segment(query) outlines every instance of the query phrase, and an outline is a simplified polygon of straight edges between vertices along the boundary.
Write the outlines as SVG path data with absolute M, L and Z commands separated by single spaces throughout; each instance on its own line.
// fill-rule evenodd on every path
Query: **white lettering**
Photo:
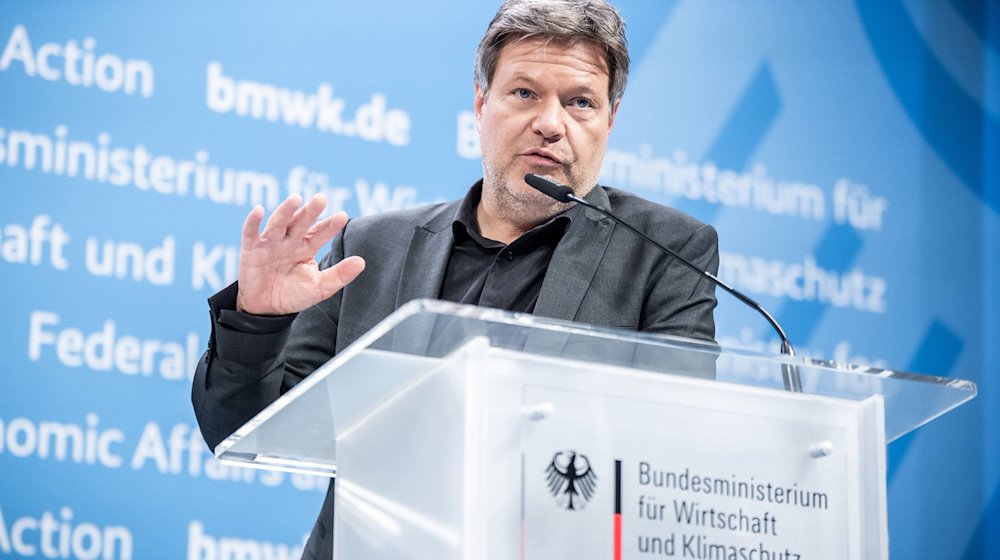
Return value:
M 0 418 L 0 452 L 6 452 L 17 458 L 36 457 L 43 459 L 54 459 L 61 462 L 67 461 L 78 464 L 99 464 L 107 468 L 119 468 L 122 464 L 122 458 L 113 451 L 112 445 L 123 443 L 125 437 L 121 429 L 99 429 L 99 417 L 92 412 L 86 416 L 86 427 L 71 423 L 43 421 L 36 424 L 26 418 L 15 418 L 5 425 Z
M 215 537 L 206 532 L 204 524 L 199 520 L 189 522 L 187 556 L 187 560 L 290 560 L 300 558 L 304 545 L 293 546 L 249 539 L 244 539 L 229 537 Z
M 385 142 L 395 146 L 404 146 L 410 143 L 411 120 L 408 113 L 400 109 L 389 108 L 384 94 L 374 92 L 369 101 L 359 106 L 353 117 L 345 116 L 346 100 L 333 96 L 333 87 L 327 83 L 320 83 L 313 93 L 283 88 L 270 84 L 249 80 L 236 80 L 224 74 L 221 62 L 210 62 L 206 70 L 206 82 L 205 103 L 209 110 L 220 113 L 233 113 L 237 116 L 317 130 L 347 137 L 355 137 L 374 142 Z
M 344 210 L 344 206 L 347 200 L 351 198 L 352 194 L 348 188 L 340 187 L 331 187 L 329 176 L 323 173 L 312 171 L 303 166 L 296 166 L 290 170 L 285 183 L 287 194 L 298 194 L 302 196 L 303 200 L 307 200 L 320 193 L 324 194 L 327 198 L 327 205 L 321 217 L 329 216 Z
M 67 41 L 64 46 L 54 43 L 43 43 L 37 50 L 33 51 L 27 29 L 22 25 L 17 25 L 13 30 L 0 57 L 0 71 L 8 70 L 12 62 L 20 62 L 26 75 L 30 77 L 37 76 L 48 81 L 63 80 L 72 85 L 87 87 L 97 86 L 100 90 L 111 93 L 120 91 L 128 95 L 138 94 L 147 99 L 153 95 L 155 74 L 152 66 L 148 61 L 136 59 L 125 59 L 110 53 L 99 55 L 95 54 L 96 42 L 93 38 L 84 39 L 82 51 L 74 40 Z M 63 63 L 61 73 L 56 61 L 61 58 Z
M 121 242 L 106 240 L 101 243 L 97 238 L 87 238 L 85 245 L 85 263 L 87 271 L 96 276 L 122 279 L 129 277 L 136 281 L 147 281 L 155 285 L 171 285 L 174 279 L 175 243 L 173 236 L 166 236 L 160 246 L 155 246 L 147 250 L 137 243 Z
M 12 62 L 16 60 L 22 63 L 25 74 L 32 77 L 36 75 L 35 61 L 32 49 L 26 28 L 22 25 L 17 25 L 13 30 L 2 55 L 0 58 L 0 71 L 6 71 Z
M 244 483 L 258 483 L 266 487 L 277 487 L 288 479 L 297 491 L 325 492 L 328 478 L 300 476 L 291 478 L 279 471 L 261 471 L 222 464 L 209 452 L 199 432 L 193 425 L 182 423 L 175 424 L 166 429 L 155 422 L 147 422 L 130 457 L 120 452 L 120 446 L 126 443 L 126 437 L 122 429 L 102 427 L 97 413 L 88 413 L 84 423 L 45 421 L 36 422 L 24 417 L 13 418 L 9 422 L 0 417 L 0 453 L 17 459 L 33 458 L 84 465 L 97 465 L 110 469 L 119 469 L 127 463 L 134 470 L 151 469 L 159 474 L 176 476 L 185 475 L 194 478 L 202 476 L 213 481 Z M 0 532 L 0 551 L 6 550 L 4 542 L 10 543 L 10 535 Z M 67 550 L 71 543 L 68 539 L 59 545 Z M 46 540 L 42 539 L 42 553 L 46 556 Z M 44 535 L 48 527 L 43 523 L 40 528 Z
M 409 208 L 417 205 L 417 190 L 410 186 L 397 186 L 390 192 L 388 186 L 383 183 L 376 183 L 370 187 L 367 181 L 359 179 L 355 184 L 360 212 L 363 217 L 391 210 Z
M 165 473 L 169 472 L 169 460 L 165 444 L 158 425 L 153 422 L 148 422 L 144 428 L 135 452 L 132 457 L 130 465 L 132 469 L 138 470 L 144 467 L 145 463 L 149 460 L 153 460 L 155 464 L 155 469 L 161 473 Z
M 131 532 L 123 526 L 100 526 L 86 522 L 73 525 L 74 512 L 68 507 L 61 507 L 58 520 L 51 511 L 45 511 L 37 518 L 26 516 L 15 519 L 8 525 L 0 507 L 0 552 L 26 557 L 37 556 L 40 548 L 41 556 L 48 558 L 73 558 L 81 560 L 132 560 L 133 538 Z
M 856 309 L 862 311 L 881 314 L 887 311 L 886 293 L 888 284 L 884 278 L 868 275 L 858 269 L 842 272 L 827 270 L 819 266 L 813 255 L 806 255 L 802 263 L 787 263 L 776 260 L 768 260 L 731 253 L 720 253 L 720 277 L 740 290 L 800 301 L 812 301 L 836 307 Z
M 823 189 L 816 185 L 802 182 L 777 180 L 768 176 L 766 168 L 762 165 L 754 165 L 751 171 L 745 173 L 719 168 L 711 162 L 701 163 L 689 161 L 686 153 L 678 149 L 670 158 L 654 156 L 652 147 L 644 144 L 635 152 L 608 150 L 601 171 L 601 180 L 627 189 L 652 191 L 728 207 L 747 208 L 775 215 L 792 217 L 807 220 L 820 221 L 826 218 L 826 201 Z
M 34 453 L 37 447 L 38 436 L 34 425 L 27 418 L 16 418 L 9 423 L 6 430 L 4 439 L 7 451 L 12 455 L 16 457 L 23 458 L 30 456 Z
M 39 361 L 41 354 L 41 349 L 43 345 L 50 345 L 54 344 L 56 337 L 50 332 L 43 329 L 47 326 L 55 326 L 59 321 L 59 317 L 56 313 L 38 311 L 31 314 L 29 324 L 29 347 L 28 356 L 31 361 Z
M 241 205 L 261 204 L 269 208 L 277 205 L 281 194 L 278 179 L 270 174 L 247 170 L 224 168 L 208 164 L 208 154 L 202 150 L 196 151 L 193 160 L 178 160 L 169 156 L 152 154 L 142 144 L 129 148 L 112 148 L 110 134 L 101 132 L 97 135 L 96 142 L 68 140 L 68 128 L 62 124 L 55 126 L 54 137 L 25 131 L 0 129 L 0 162 L 10 166 L 70 177 L 77 177 L 118 186 L 132 185 L 139 190 L 164 195 L 187 196 L 220 204 Z
M 846 179 L 841 179 L 836 182 L 833 192 L 833 216 L 836 223 L 841 224 L 847 223 L 853 228 L 863 230 L 881 230 L 883 225 L 883 217 L 889 205 L 888 200 L 883 197 L 872 196 L 866 185 L 853 183 Z
M 33 556 L 36 550 L 35 546 L 27 544 L 24 539 L 24 534 L 26 530 L 38 531 L 38 520 L 26 517 L 17 520 L 12 524 L 11 533 L 11 539 L 14 549 L 24 555 Z
M 144 428 L 130 462 L 130 467 L 135 470 L 141 470 L 151 464 L 154 470 L 162 474 L 178 475 L 186 472 L 191 476 L 198 476 L 201 472 L 207 450 L 198 431 L 187 424 L 179 423 L 172 426 L 165 440 L 159 424 L 149 421 Z M 208 458 L 215 459 L 209 453 Z M 238 469 L 243 471 L 248 469 Z
M 119 336 L 116 323 L 112 320 L 105 320 L 100 330 L 86 334 L 81 330 L 73 327 L 59 328 L 60 315 L 46 311 L 35 311 L 30 314 L 28 356 L 31 361 L 40 361 L 44 348 L 54 347 L 56 357 L 63 365 L 73 368 L 85 366 L 94 371 L 116 371 L 128 375 L 140 374 L 147 377 L 157 374 L 165 380 L 182 381 L 193 377 L 194 367 L 200 354 L 197 333 L 191 332 L 186 337 L 184 343 L 154 339 L 141 339 L 131 336 Z
M 25 228 L 17 224 L 9 224 L 3 227 L 3 231 L 0 237 L 0 254 L 5 261 L 15 263 L 23 263 L 27 262 L 33 265 L 38 265 L 42 262 L 48 247 L 48 263 L 57 270 L 65 270 L 70 266 L 62 252 L 70 239 L 61 224 L 52 224 L 50 216 L 42 214 L 34 217 L 29 228 Z
M 240 248 L 226 245 L 215 245 L 210 248 L 206 247 L 204 243 L 196 242 L 193 247 L 192 262 L 192 289 L 199 290 L 207 287 L 214 292 L 220 290 L 235 280 L 238 274 L 239 254 Z

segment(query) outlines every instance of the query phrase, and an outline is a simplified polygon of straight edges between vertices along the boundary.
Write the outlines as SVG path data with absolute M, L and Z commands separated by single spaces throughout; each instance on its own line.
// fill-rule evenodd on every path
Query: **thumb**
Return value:
M 344 259 L 331 267 L 320 272 L 320 282 L 324 298 L 330 297 L 342 289 L 348 284 L 353 281 L 364 271 L 366 264 L 363 258 L 356 256 L 352 256 Z

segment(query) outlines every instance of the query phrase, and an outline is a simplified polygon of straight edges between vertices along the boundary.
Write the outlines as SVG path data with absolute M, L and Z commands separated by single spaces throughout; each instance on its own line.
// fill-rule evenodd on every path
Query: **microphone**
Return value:
M 535 189 L 560 202 L 568 203 L 574 201 L 574 199 L 587 205 L 586 202 L 576 198 L 572 189 L 567 186 L 548 179 L 536 174 L 527 174 L 524 178 L 527 183 Z
M 723 281 L 711 273 L 698 267 L 678 254 L 622 220 L 610 212 L 575 195 L 571 187 L 556 182 L 536 174 L 528 174 L 523 178 L 527 184 L 546 195 L 560 202 L 574 202 L 599 212 L 677 260 L 723 289 L 763 316 L 775 331 L 781 340 L 781 353 L 791 357 L 795 356 L 793 347 L 783 329 L 774 317 L 756 301 Z M 801 392 L 801 381 L 797 366 L 793 364 L 782 364 L 783 381 L 786 389 L 792 392 Z

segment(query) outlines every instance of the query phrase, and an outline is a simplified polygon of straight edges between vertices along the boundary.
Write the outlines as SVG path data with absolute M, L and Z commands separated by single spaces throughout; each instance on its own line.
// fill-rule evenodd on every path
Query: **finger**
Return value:
M 287 236 L 294 238 L 302 238 L 314 224 L 316 220 L 326 207 L 327 200 L 325 195 L 319 193 L 314 196 L 303 206 L 296 211 L 288 227 Z
M 268 220 L 261 235 L 261 240 L 279 240 L 284 238 L 290 221 L 301 204 L 301 197 L 298 193 L 294 193 L 277 206 Z
M 320 281 L 324 299 L 331 297 L 345 286 L 356 279 L 365 270 L 365 263 L 364 259 L 358 256 L 352 256 L 344 259 L 331 267 L 321 271 Z
M 264 210 L 262 206 L 258 204 L 251 211 L 247 216 L 242 227 L 242 239 L 241 241 L 243 249 L 248 250 L 257 246 L 259 239 L 260 225 L 264 215 Z
M 346 225 L 348 218 L 345 212 L 340 212 L 335 215 L 322 220 L 309 229 L 304 238 L 310 250 L 314 253 L 329 242 L 337 232 L 341 230 Z

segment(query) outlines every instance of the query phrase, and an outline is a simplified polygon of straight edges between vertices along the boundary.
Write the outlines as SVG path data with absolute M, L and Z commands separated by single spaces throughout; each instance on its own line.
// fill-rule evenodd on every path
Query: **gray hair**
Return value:
M 624 92 L 630 62 L 625 34 L 625 24 L 617 10 L 604 0 L 504 0 L 482 39 L 477 51 L 474 73 L 475 81 L 484 94 L 488 92 L 496 67 L 500 52 L 509 40 L 541 37 L 557 41 L 588 41 L 604 49 L 609 70 L 609 98 L 612 104 L 620 100 Z

